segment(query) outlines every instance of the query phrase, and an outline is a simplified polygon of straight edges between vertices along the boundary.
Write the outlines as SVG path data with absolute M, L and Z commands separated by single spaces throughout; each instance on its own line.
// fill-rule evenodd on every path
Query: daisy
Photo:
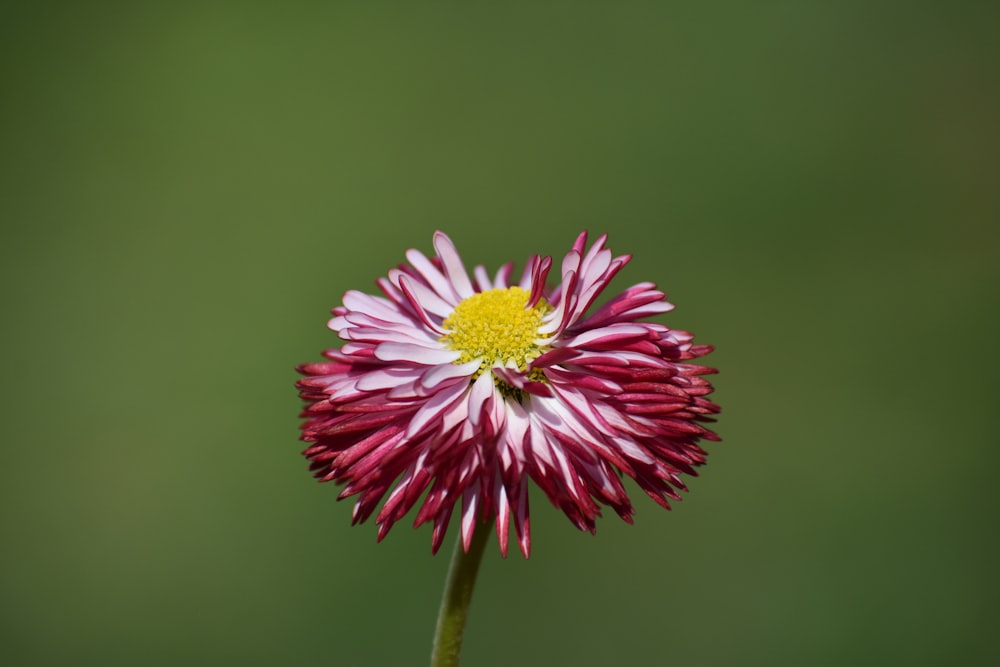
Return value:
M 310 444 L 304 453 L 318 479 L 343 484 L 340 498 L 356 497 L 352 521 L 363 522 L 374 513 L 380 541 L 395 523 L 416 507 L 415 525 L 432 522 L 432 551 L 438 551 L 453 515 L 457 512 L 463 548 L 468 551 L 477 522 L 494 521 L 501 553 L 507 554 L 511 522 L 521 553 L 530 555 L 529 480 L 580 529 L 594 532 L 603 505 L 631 524 L 634 510 L 621 479 L 624 474 L 663 508 L 685 488 L 681 474 L 694 475 L 707 456 L 698 441 L 719 439 L 706 425 L 720 409 L 707 398 L 713 387 L 703 376 L 716 370 L 690 362 L 712 351 L 711 346 L 694 344 L 692 334 L 645 320 L 673 309 L 653 283 L 638 283 L 592 310 L 593 304 L 631 256 L 613 256 L 603 235 L 587 249 L 587 232 L 581 233 L 557 269 L 558 283 L 546 284 L 553 267 L 552 257 L 532 256 L 518 277 L 509 263 L 491 275 L 480 265 L 469 274 L 449 236 L 436 232 L 433 258 L 411 248 L 404 263 L 377 281 L 381 297 L 348 290 L 328 325 L 343 341 L 342 347 L 324 352 L 327 361 L 300 365 L 298 387 L 306 403 L 302 439 Z

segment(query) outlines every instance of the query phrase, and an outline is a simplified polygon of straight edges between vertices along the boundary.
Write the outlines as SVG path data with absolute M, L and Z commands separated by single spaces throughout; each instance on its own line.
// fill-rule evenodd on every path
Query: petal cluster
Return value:
M 705 426 L 720 409 L 707 398 L 713 387 L 703 376 L 716 370 L 691 362 L 711 351 L 710 346 L 694 344 L 692 335 L 644 319 L 673 309 L 652 283 L 636 284 L 590 312 L 593 304 L 630 257 L 612 255 L 602 235 L 588 249 L 586 232 L 580 235 L 562 261 L 552 288 L 547 287 L 554 263 L 550 257 L 532 256 L 518 276 L 510 263 L 491 274 L 477 265 L 469 275 L 451 239 L 439 231 L 434 237 L 434 257 L 408 250 L 405 263 L 377 281 L 381 296 L 349 290 L 328 325 L 344 341 L 340 348 L 324 351 L 325 362 L 300 365 L 299 393 L 306 402 L 302 439 L 310 444 L 304 452 L 319 480 L 342 484 L 340 498 L 355 497 L 354 523 L 365 521 L 375 512 L 379 538 L 415 507 L 415 524 L 433 523 L 432 548 L 436 552 L 455 513 L 466 549 L 478 521 L 495 521 L 500 550 L 506 556 L 511 524 L 524 557 L 530 552 L 529 480 L 580 529 L 593 532 L 602 506 L 610 507 L 629 524 L 634 510 L 620 478 L 625 474 L 664 508 L 685 486 L 680 474 L 695 475 L 707 454 L 697 443 L 719 438 Z M 471 297 L 509 288 L 522 290 L 524 306 L 540 316 L 521 319 L 538 328 L 529 355 L 521 342 L 515 359 L 457 350 L 446 321 Z M 509 326 L 510 322 L 486 321 L 487 326 Z

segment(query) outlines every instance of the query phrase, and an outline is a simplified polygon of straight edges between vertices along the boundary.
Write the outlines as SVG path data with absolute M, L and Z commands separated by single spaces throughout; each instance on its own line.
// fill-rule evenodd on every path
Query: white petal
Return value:
M 392 302 L 387 299 L 366 294 L 356 290 L 350 290 L 344 294 L 343 303 L 348 310 L 366 313 L 387 321 L 398 322 L 409 320 Z
M 492 373 L 488 372 L 483 372 L 473 384 L 468 397 L 468 414 L 470 423 L 474 426 L 478 428 L 482 414 L 484 403 L 494 397 L 495 387 Z
M 606 338 L 621 338 L 646 336 L 649 332 L 649 328 L 643 325 L 625 324 L 614 324 L 606 327 L 585 331 L 571 339 L 566 339 L 564 344 L 569 347 L 581 346 L 596 341 Z
M 508 287 L 509 285 L 510 276 L 514 268 L 514 264 L 509 262 L 500 267 L 496 272 L 493 286 L 498 289 Z
M 491 282 L 488 274 L 484 266 L 478 264 L 474 269 L 474 274 L 479 291 L 490 291 L 494 286 Z
M 413 344 L 389 342 L 380 344 L 375 347 L 375 357 L 383 361 L 407 361 L 419 364 L 428 365 L 446 364 L 454 362 L 461 356 L 460 352 L 442 348 L 430 348 Z
M 328 320 L 327 326 L 329 329 L 338 333 L 351 326 L 348 320 L 343 316 L 338 316 Z
M 603 238 L 597 241 L 591 248 L 581 263 L 581 274 L 584 284 L 589 284 L 595 281 L 606 272 L 610 265 L 612 260 L 612 255 L 611 251 L 603 248 Z
M 649 452 L 639 447 L 634 441 L 627 438 L 614 438 L 613 441 L 616 447 L 627 458 L 639 461 L 646 464 L 655 464 L 656 461 Z
M 464 364 L 445 364 L 428 369 L 420 378 L 420 382 L 424 387 L 431 388 L 436 386 L 450 379 L 465 376 L 470 376 L 480 367 L 481 361 L 479 358 Z
M 412 327 L 405 329 L 387 329 L 371 327 L 352 327 L 340 333 L 350 336 L 350 340 L 374 343 L 385 342 L 408 343 L 428 347 L 434 347 L 438 342 L 437 338 L 432 336 L 424 329 L 419 329 Z
M 444 388 L 433 396 L 414 414 L 407 428 L 407 438 L 413 437 L 422 431 L 427 424 L 443 415 L 450 410 L 464 414 L 464 410 L 461 410 L 462 403 L 461 399 L 468 390 L 468 386 L 460 382 L 452 386 Z
M 411 293 L 421 308 L 443 318 L 451 314 L 455 307 L 456 303 L 450 303 L 440 296 L 432 289 L 411 276 L 398 272 L 397 279 L 401 288 Z
M 457 303 L 459 299 L 458 295 L 454 287 L 448 279 L 428 258 L 418 251 L 411 249 L 405 254 L 411 264 L 426 281 L 429 286 L 442 298 L 446 300 L 453 300 Z
M 454 244 L 446 234 L 439 231 L 434 234 L 433 244 L 442 262 L 444 270 L 452 285 L 462 299 L 472 296 L 474 292 L 466 270 Z
M 378 369 L 367 372 L 357 380 L 357 388 L 362 391 L 375 391 L 399 386 L 408 382 L 412 382 L 419 373 L 419 369 L 410 367 L 400 369 L 392 368 Z
M 525 438 L 530 422 L 529 418 L 523 406 L 513 401 L 504 401 L 504 406 L 507 412 L 504 432 L 500 440 L 500 456 L 509 465 L 516 463 L 523 464 L 524 458 L 524 448 Z

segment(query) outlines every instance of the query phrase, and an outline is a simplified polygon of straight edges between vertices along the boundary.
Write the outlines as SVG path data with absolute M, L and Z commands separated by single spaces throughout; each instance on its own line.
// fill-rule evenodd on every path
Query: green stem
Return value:
M 460 534 L 457 540 L 450 564 L 446 585 L 438 617 L 431 658 L 431 667 L 458 667 L 463 634 L 476 577 L 484 550 L 492 529 L 490 523 L 477 523 L 468 552 L 464 552 Z

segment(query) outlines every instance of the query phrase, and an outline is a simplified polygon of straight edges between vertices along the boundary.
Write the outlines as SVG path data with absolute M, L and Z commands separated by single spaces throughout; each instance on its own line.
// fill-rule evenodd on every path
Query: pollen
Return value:
M 541 355 L 547 348 L 545 341 L 538 332 L 543 316 L 553 308 L 542 298 L 534 307 L 527 306 L 531 292 L 516 286 L 477 293 L 461 301 L 452 313 L 444 320 L 443 326 L 449 332 L 440 339 L 453 350 L 461 352 L 461 356 L 455 363 L 459 364 L 466 363 L 478 358 L 482 360 L 479 370 L 474 374 L 474 378 L 496 365 L 506 365 L 511 361 L 519 370 L 524 371 L 532 360 Z

